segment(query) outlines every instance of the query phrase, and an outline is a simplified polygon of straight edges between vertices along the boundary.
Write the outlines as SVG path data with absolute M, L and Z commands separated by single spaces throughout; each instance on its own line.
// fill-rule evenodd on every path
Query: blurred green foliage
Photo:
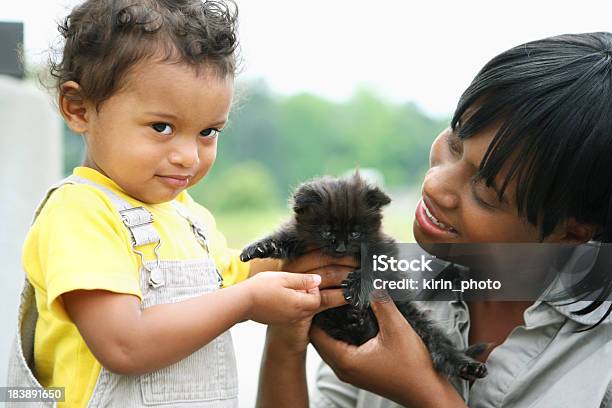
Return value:
M 386 188 L 417 191 L 428 166 L 429 149 L 434 138 L 448 123 L 448 119 L 433 119 L 424 114 L 413 103 L 395 104 L 385 100 L 369 89 L 361 88 L 347 101 L 337 102 L 309 94 L 278 96 L 271 92 L 263 82 L 239 83 L 229 124 L 219 137 L 217 161 L 205 179 L 189 190 L 192 196 L 215 214 L 230 243 L 241 245 L 273 228 L 288 213 L 286 204 L 288 195 L 300 182 L 315 176 L 325 174 L 339 175 L 353 168 L 375 168 L 383 174 Z M 71 134 L 66 127 L 65 142 L 65 169 L 66 175 L 82 162 L 84 147 L 81 138 Z M 409 223 L 412 208 L 399 211 L 391 217 Z M 402 228 L 405 240 L 411 237 L 408 224 Z
M 195 200 L 201 203 L 206 203 L 210 207 L 222 211 L 233 212 L 248 208 L 252 210 L 261 210 L 277 207 L 281 198 L 274 178 L 271 172 L 263 163 L 256 161 L 247 161 L 237 163 L 223 172 L 223 175 L 218 177 L 210 176 L 190 189 L 190 193 Z
M 371 167 L 383 172 L 387 186 L 399 187 L 419 184 L 428 166 L 429 149 L 434 138 L 447 125 L 448 120 L 431 119 L 411 103 L 398 105 L 387 102 L 368 89 L 360 89 L 346 102 L 334 102 L 309 94 L 302 94 L 285 97 L 275 96 L 260 82 L 254 82 L 242 87 L 238 97 L 239 101 L 231 116 L 229 125 L 220 137 L 218 160 L 210 177 L 224 177 L 227 171 L 238 163 L 249 161 L 261 162 L 270 172 L 278 189 L 285 198 L 295 186 L 306 179 L 321 174 L 340 174 L 354 167 Z

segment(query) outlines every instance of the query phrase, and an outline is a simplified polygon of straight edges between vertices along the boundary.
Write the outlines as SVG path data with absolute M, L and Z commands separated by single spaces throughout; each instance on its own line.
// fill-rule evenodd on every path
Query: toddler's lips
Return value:
M 189 182 L 190 177 L 188 176 L 174 175 L 157 175 L 158 178 L 164 183 L 174 188 L 179 188 L 186 187 Z

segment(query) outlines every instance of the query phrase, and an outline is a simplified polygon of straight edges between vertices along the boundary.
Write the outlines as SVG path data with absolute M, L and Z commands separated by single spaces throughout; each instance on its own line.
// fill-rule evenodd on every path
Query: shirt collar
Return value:
M 586 300 L 569 299 L 561 302 L 543 302 L 541 299 L 546 295 L 543 295 L 534 305 L 533 313 L 539 304 L 544 303 L 557 313 L 566 318 L 582 325 L 594 325 L 601 321 L 602 325 L 612 323 L 612 314 L 610 314 L 604 319 L 602 319 L 612 304 L 612 301 L 605 301 L 596 309 L 584 315 L 573 313 L 591 305 L 592 301 Z M 592 267 L 599 253 L 600 247 L 600 243 L 593 241 L 577 246 L 561 271 L 561 275 L 565 269 L 568 274 L 581 272 L 577 268 L 577 264 L 580 260 L 584 263 L 584 257 L 590 258 L 590 262 L 588 267 L 585 271 Z
M 526 327 L 531 328 L 550 324 L 568 319 L 578 324 L 588 326 L 597 324 L 603 317 L 612 304 L 612 301 L 604 301 L 598 308 L 591 312 L 584 315 L 572 313 L 582 309 L 590 305 L 593 301 L 583 300 L 579 301 L 570 299 L 560 302 L 550 302 L 544 301 L 545 293 L 529 307 L 525 311 L 523 315 Z M 580 258 L 586 255 L 592 256 L 594 260 L 599 251 L 600 243 L 591 240 L 590 242 L 577 246 L 564 267 L 570 270 L 575 268 L 577 263 Z M 460 311 L 464 310 L 467 312 L 467 306 L 459 292 L 454 293 L 455 300 L 449 302 L 451 307 L 460 316 L 465 320 L 468 320 L 467 315 L 462 315 Z M 450 264 L 450 262 L 435 259 L 434 264 L 440 263 L 440 269 L 442 270 Z M 602 324 L 612 324 L 612 312 L 600 323 Z
M 603 317 L 612 304 L 612 301 L 604 301 L 599 307 L 593 311 L 584 315 L 580 315 L 573 313 L 582 309 L 588 306 L 593 302 L 590 301 L 578 301 L 571 304 L 566 304 L 561 305 L 549 303 L 550 307 L 560 314 L 577 323 L 584 325 L 596 325 Z M 604 324 L 608 324 L 612 323 L 612 312 L 600 323 Z

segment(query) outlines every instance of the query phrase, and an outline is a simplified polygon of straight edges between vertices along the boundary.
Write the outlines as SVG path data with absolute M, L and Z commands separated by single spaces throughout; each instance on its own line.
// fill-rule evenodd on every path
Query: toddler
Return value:
M 63 406 L 80 407 L 119 406 L 123 407 L 162 406 L 237 407 L 237 374 L 229 327 L 248 318 L 263 323 L 288 323 L 312 314 L 322 304 L 318 288 L 321 278 L 315 273 L 262 272 L 247 280 L 248 276 L 273 267 L 268 260 L 252 265 L 241 262 L 217 230 L 211 213 L 191 199 L 186 190 L 201 180 L 212 166 L 216 156 L 218 138 L 227 122 L 232 100 L 237 46 L 235 6 L 218 1 L 178 0 L 89 0 L 74 8 L 59 28 L 65 40 L 62 57 L 50 67 L 57 84 L 59 109 L 70 130 L 83 136 L 86 146 L 86 158 L 70 177 L 51 187 L 37 212 L 23 248 L 23 261 L 27 277 L 21 297 L 18 328 L 8 373 L 9 386 L 66 387 Z

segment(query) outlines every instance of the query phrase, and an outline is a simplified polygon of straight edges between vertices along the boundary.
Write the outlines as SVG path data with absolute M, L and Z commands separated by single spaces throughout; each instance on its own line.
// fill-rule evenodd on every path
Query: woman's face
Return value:
M 501 187 L 511 162 L 509 159 L 495 179 L 495 187 L 486 188 L 484 180 L 474 181 L 473 178 L 477 175 L 480 163 L 497 130 L 495 128 L 482 132 L 464 140 L 459 139 L 450 128 L 446 128 L 433 142 L 430 153 L 430 167 L 425 176 L 422 187 L 422 196 L 417 206 L 413 230 L 416 241 L 420 243 L 461 243 L 484 242 L 539 242 L 539 233 L 536 227 L 528 223 L 526 219 L 517 215 L 517 209 L 514 201 L 516 185 L 514 180 L 507 187 L 500 202 L 496 190 Z M 553 234 L 544 241 L 558 240 L 557 236 Z

